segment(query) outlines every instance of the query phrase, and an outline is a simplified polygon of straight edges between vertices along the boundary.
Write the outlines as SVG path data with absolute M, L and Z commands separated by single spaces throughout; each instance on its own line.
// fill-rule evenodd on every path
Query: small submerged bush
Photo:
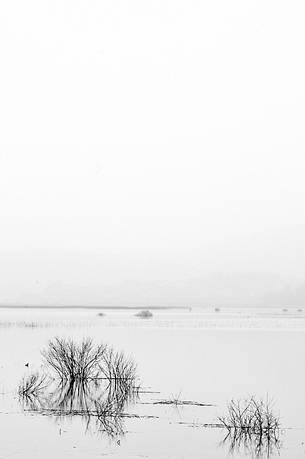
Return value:
M 100 372 L 106 379 L 111 380 L 121 380 L 119 379 L 133 380 L 135 376 L 136 370 L 136 366 L 134 362 L 130 359 L 126 358 L 124 354 L 121 352 L 114 351 L 112 348 L 107 348 L 106 352 L 103 355 L 99 367 Z
M 230 448 L 231 452 L 240 449 L 242 445 L 246 451 L 253 453 L 256 457 L 269 457 L 274 447 L 279 448 L 279 418 L 273 413 L 269 400 L 258 400 L 252 397 L 250 399 L 241 401 L 232 400 L 228 405 L 228 412 L 226 416 L 218 418 L 222 425 L 227 429 L 228 433 L 224 441 L 230 441 Z
M 249 400 L 239 401 L 231 400 L 228 406 L 228 414 L 224 417 L 219 417 L 220 422 L 229 430 L 234 429 L 247 430 L 252 433 L 265 434 L 279 429 L 279 421 L 278 417 L 274 415 L 271 409 L 269 401 L 256 400 L 253 396 Z
M 38 373 L 33 373 L 26 377 L 24 377 L 18 388 L 18 392 L 19 396 L 23 397 L 27 397 L 36 396 L 47 387 L 47 376 L 45 375 L 41 375 L 37 372 Z

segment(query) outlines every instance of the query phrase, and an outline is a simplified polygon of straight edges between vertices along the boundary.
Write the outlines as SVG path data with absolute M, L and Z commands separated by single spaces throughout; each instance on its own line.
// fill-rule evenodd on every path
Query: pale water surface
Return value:
M 189 459 L 202 458 L 249 457 L 249 452 L 242 450 L 230 454 L 228 443 L 221 444 L 226 434 L 224 429 L 203 426 L 218 423 L 218 416 L 225 413 L 227 402 L 232 398 L 242 399 L 252 395 L 273 400 L 273 409 L 281 418 L 281 443 L 270 457 L 300 458 L 305 456 L 305 313 L 296 309 L 224 309 L 217 311 L 212 309 L 155 310 L 151 319 L 136 318 L 134 310 L 103 310 L 104 316 L 99 318 L 97 310 L 75 309 L 64 310 L 40 309 L 0 309 L 0 410 L 1 440 L 0 459 L 69 458 L 166 458 Z M 24 410 L 17 393 L 18 385 L 25 374 L 41 369 L 41 351 L 54 336 L 78 338 L 91 336 L 96 342 L 103 341 L 133 357 L 137 364 L 143 391 L 135 403 L 128 406 L 127 412 L 140 417 L 122 418 L 123 434 L 112 438 L 93 423 L 87 428 L 81 416 L 61 417 Z M 190 406 L 158 405 L 153 402 L 177 397 L 181 400 L 188 400 L 214 405 L 210 406 Z

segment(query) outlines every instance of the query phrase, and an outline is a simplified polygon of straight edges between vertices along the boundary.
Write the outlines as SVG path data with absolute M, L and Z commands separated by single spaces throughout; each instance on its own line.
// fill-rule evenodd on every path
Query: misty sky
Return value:
M 0 213 L 0 303 L 91 304 L 227 304 L 260 302 L 265 294 L 305 282 L 305 89 L 304 29 L 305 5 L 303 1 L 260 0 L 256 1 L 142 0 L 12 0 L 2 2 L 0 9 Z

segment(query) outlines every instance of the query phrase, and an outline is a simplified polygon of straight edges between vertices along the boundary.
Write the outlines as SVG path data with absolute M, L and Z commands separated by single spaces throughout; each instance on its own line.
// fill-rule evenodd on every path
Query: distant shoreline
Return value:
M 39 305 L 0 305 L 0 309 L 74 309 L 107 310 L 141 310 L 145 309 L 154 310 L 171 310 L 175 309 L 188 310 L 191 308 L 190 307 L 166 306 L 84 306 L 78 305 L 72 306 L 53 306 L 45 305 L 47 306 Z
M 206 306 L 208 305 L 200 306 L 149 306 L 145 305 L 141 306 L 95 306 L 73 305 L 60 305 L 62 306 L 54 305 L 10 305 L 0 304 L 0 309 L 34 309 L 41 310 L 45 309 L 54 310 L 71 310 L 75 309 L 80 310 L 188 310 L 196 310 L 200 309 L 205 310 L 213 310 L 217 309 L 221 310 L 236 309 L 280 309 L 284 310 L 287 309 L 288 311 L 294 309 L 305 309 L 305 306 L 300 306 L 294 305 L 286 306 L 270 305 L 266 306 L 258 305 L 257 306 L 253 305 L 223 305 L 219 306 L 215 305 Z

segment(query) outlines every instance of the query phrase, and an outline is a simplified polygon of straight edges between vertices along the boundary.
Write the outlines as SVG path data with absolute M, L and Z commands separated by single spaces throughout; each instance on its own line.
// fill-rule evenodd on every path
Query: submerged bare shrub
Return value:
M 244 429 L 249 430 L 253 433 L 263 434 L 279 429 L 279 418 L 273 414 L 269 401 L 257 400 L 252 396 L 249 400 L 239 401 L 231 400 L 228 406 L 228 414 L 224 417 L 219 417 L 219 419 L 224 426 L 228 429 Z
M 280 447 L 279 438 L 279 418 L 273 412 L 269 400 L 258 400 L 252 397 L 250 399 L 241 401 L 232 400 L 228 405 L 228 412 L 226 416 L 218 418 L 222 425 L 227 429 L 228 433 L 223 442 L 230 441 L 230 451 L 233 452 L 243 447 L 249 453 L 256 457 L 269 457 L 274 449 Z
M 100 374 L 106 379 L 110 381 L 120 381 L 122 380 L 129 381 L 131 385 L 134 381 L 136 373 L 136 366 L 133 360 L 129 359 L 123 354 L 125 353 L 114 351 L 111 347 L 107 348 L 102 357 L 99 367 Z
M 135 363 L 121 352 L 114 351 L 113 348 L 104 344 L 95 345 L 90 338 L 85 339 L 81 342 L 77 343 L 70 339 L 59 338 L 57 337 L 49 342 L 48 346 L 42 353 L 46 362 L 62 381 L 84 381 L 101 379 L 105 379 L 119 385 L 123 384 L 128 387 L 134 385 L 136 374 L 136 368 Z
M 18 388 L 18 392 L 19 396 L 24 397 L 28 397 L 35 396 L 37 395 L 47 387 L 47 379 L 46 375 L 41 375 L 38 373 L 33 373 L 28 376 L 23 378 L 23 379 Z
M 70 339 L 56 337 L 50 341 L 48 347 L 42 353 L 43 356 L 48 365 L 52 368 L 60 379 L 65 380 L 87 380 L 98 376 L 99 365 L 104 354 L 106 352 L 107 346 L 103 344 L 99 345 L 94 345 L 92 339 L 88 338 L 83 340 L 81 343 L 77 343 Z

